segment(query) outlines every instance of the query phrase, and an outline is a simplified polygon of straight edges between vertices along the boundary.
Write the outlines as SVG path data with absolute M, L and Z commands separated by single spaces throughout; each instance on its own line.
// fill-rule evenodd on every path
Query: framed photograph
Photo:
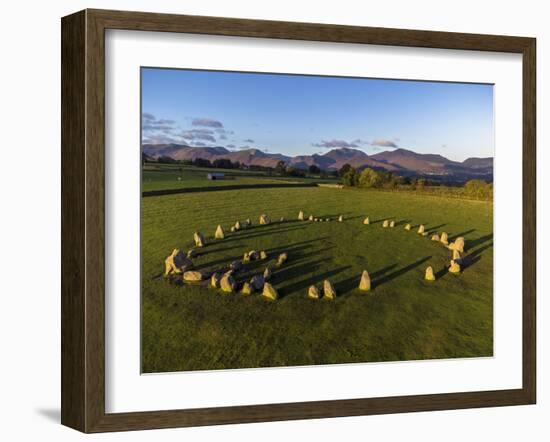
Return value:
M 62 18 L 62 423 L 84 432 L 97 432 L 530 404 L 536 401 L 535 288 L 536 275 L 535 38 L 97 10 L 87 10 Z

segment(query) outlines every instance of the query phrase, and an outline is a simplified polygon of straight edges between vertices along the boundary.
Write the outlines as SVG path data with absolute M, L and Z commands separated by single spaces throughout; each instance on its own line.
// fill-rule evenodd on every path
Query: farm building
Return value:
M 208 173 L 207 176 L 208 179 L 211 180 L 221 180 L 225 178 L 225 174 L 223 173 Z

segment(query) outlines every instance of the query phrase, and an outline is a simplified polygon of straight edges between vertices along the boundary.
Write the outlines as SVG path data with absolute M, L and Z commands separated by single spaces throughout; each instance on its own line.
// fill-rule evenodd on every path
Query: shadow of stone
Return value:
M 413 270 L 429 260 L 433 256 L 427 256 L 416 261 L 393 272 L 383 276 L 373 281 L 373 287 L 377 287 L 397 278 Z
M 304 296 L 307 295 L 305 291 L 310 285 L 317 285 L 321 283 L 326 279 L 331 278 L 346 270 L 352 266 L 343 266 L 323 273 L 317 274 L 305 279 L 289 284 L 285 286 L 281 286 L 280 291 L 281 296 L 297 291 L 303 291 Z M 315 262 L 306 264 L 300 267 L 310 272 L 314 271 L 318 268 L 320 263 L 324 263 L 327 261 L 321 260 Z
M 307 226 L 298 226 L 294 225 L 288 226 L 280 225 L 285 223 L 279 223 L 278 225 L 272 224 L 265 226 L 261 226 L 261 229 L 245 229 L 238 232 L 231 233 L 229 237 L 223 240 L 226 243 L 244 239 L 248 239 L 260 237 L 268 235 L 283 233 L 298 230 L 305 229 Z
M 460 260 L 461 270 L 462 271 L 464 271 L 473 265 L 481 260 L 482 256 L 478 255 L 468 255 Z
M 396 228 L 398 226 L 404 225 L 411 222 L 411 220 L 407 219 L 402 219 L 404 220 L 400 220 L 395 223 Z
M 463 237 L 468 234 L 473 232 L 477 230 L 475 229 L 472 229 L 456 234 L 449 235 L 448 240 L 449 238 L 449 242 L 451 242 L 455 240 L 459 237 Z
M 398 264 L 396 263 L 391 265 L 390 265 L 371 273 L 370 274 L 371 280 L 382 277 L 383 275 L 397 267 Z
M 493 239 L 493 234 L 491 233 L 492 234 L 485 235 L 475 239 L 471 240 L 466 240 L 465 242 L 465 246 L 467 250 L 469 250 L 475 247 Z
M 434 273 L 434 275 L 436 279 L 437 280 L 441 279 L 444 276 L 449 273 L 448 271 L 448 267 L 444 266 L 443 268 L 438 271 Z
M 386 220 L 390 220 L 394 217 L 393 216 L 389 216 L 389 217 L 377 219 L 375 220 L 370 220 L 370 224 L 374 224 L 381 223 Z

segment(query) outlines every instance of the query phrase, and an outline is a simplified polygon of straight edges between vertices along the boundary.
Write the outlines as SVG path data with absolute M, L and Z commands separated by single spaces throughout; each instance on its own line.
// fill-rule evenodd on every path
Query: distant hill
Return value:
M 469 168 L 479 169 L 480 168 L 493 168 L 493 157 L 483 158 L 472 157 L 467 159 L 462 162 L 462 165 Z
M 247 165 L 254 165 L 274 168 L 280 160 L 297 168 L 306 169 L 313 164 L 323 170 L 338 170 L 345 164 L 349 164 L 357 169 L 362 169 L 366 167 L 394 172 L 399 175 L 418 175 L 447 177 L 462 180 L 473 178 L 480 178 L 492 180 L 493 166 L 493 158 L 469 158 L 462 162 L 452 161 L 439 154 L 420 154 L 410 150 L 402 149 L 381 152 L 370 156 L 361 150 L 349 148 L 341 148 L 333 149 L 324 154 L 305 155 L 292 157 L 277 153 L 267 153 L 257 149 L 248 149 L 232 151 L 220 146 L 214 147 L 194 147 L 182 144 L 143 144 L 143 154 L 150 158 L 170 157 L 176 160 L 195 160 L 200 157 L 211 161 L 224 158 Z

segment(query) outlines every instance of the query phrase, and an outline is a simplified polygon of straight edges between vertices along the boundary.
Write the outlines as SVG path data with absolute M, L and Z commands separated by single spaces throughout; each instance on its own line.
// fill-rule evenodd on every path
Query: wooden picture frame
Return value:
M 62 18 L 62 405 L 61 416 L 62 424 L 84 432 L 98 432 L 316 418 L 528 404 L 536 403 L 536 308 L 535 304 L 536 272 L 536 41 L 532 38 L 302 23 L 99 10 L 85 10 Z M 105 33 L 107 29 L 171 32 L 298 40 L 517 53 L 523 56 L 523 339 L 523 385 L 520 389 L 306 402 L 107 414 L 105 410 L 105 79 Z

